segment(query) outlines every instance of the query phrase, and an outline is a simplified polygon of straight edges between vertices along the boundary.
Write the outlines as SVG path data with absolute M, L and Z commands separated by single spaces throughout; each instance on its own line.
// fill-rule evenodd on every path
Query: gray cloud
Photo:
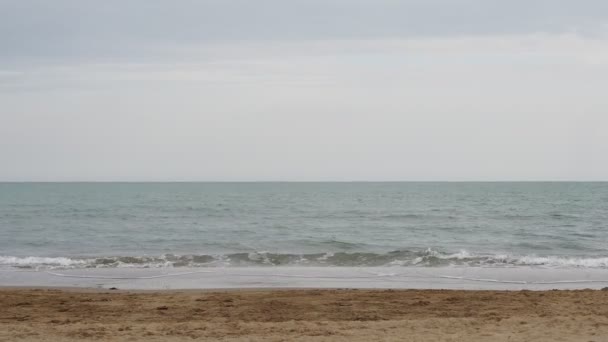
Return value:
M 292 1 L 274 0 L 206 0 L 202 1 L 186 0 L 177 2 L 166 0 L 95 1 L 89 0 L 1 0 L 0 8 L 0 57 L 6 60 L 33 59 L 104 59 L 132 57 L 144 58 L 152 54 L 160 54 L 176 45 L 198 45 L 229 41 L 276 40 L 377 39 L 424 37 L 441 37 L 459 35 L 480 35 L 575 32 L 592 35 L 604 31 L 607 22 L 608 2 L 600 0 L 569 1 L 527 0 L 504 1 L 500 0 L 412 0 L 408 1 L 386 0 L 296 0 Z
M 568 1 L 430 0 L 408 1 L 304 0 L 130 1 L 0 0 L 0 180 L 519 180 L 546 179 L 605 180 L 608 174 L 607 103 L 605 93 L 608 77 L 607 1 Z

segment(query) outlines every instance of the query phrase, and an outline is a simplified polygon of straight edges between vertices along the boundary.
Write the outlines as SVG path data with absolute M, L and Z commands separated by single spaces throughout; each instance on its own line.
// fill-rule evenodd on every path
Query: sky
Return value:
M 409 181 L 608 180 L 608 1 L 511 0 L 181 0 L 0 0 L 0 181 Z

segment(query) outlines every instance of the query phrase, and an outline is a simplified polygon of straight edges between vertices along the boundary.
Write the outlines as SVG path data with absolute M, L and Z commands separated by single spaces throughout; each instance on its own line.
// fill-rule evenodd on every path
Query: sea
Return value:
M 568 269 L 608 269 L 608 183 L 572 182 L 284 182 L 178 183 L 0 183 L 0 269 L 29 270 L 139 268 L 195 269 L 265 267 L 307 268 L 312 267 L 391 267 L 395 268 L 472 267 L 512 268 L 533 267 Z

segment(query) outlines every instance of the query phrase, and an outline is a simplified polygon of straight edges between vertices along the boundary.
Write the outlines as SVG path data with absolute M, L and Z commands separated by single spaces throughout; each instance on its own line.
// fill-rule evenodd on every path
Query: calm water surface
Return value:
M 443 266 L 447 265 L 516 267 L 523 266 L 608 268 L 608 183 L 406 183 L 0 183 L 0 267 L 145 267 L 282 265 L 301 266 Z

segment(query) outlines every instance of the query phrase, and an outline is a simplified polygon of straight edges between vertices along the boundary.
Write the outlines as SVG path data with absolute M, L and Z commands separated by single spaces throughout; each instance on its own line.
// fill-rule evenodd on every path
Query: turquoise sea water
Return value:
M 0 268 L 60 267 L 197 267 L 286 265 L 295 267 L 318 266 L 444 266 L 448 265 L 516 267 L 528 266 L 594 268 L 608 268 L 608 183 L 402 183 L 0 183 Z

